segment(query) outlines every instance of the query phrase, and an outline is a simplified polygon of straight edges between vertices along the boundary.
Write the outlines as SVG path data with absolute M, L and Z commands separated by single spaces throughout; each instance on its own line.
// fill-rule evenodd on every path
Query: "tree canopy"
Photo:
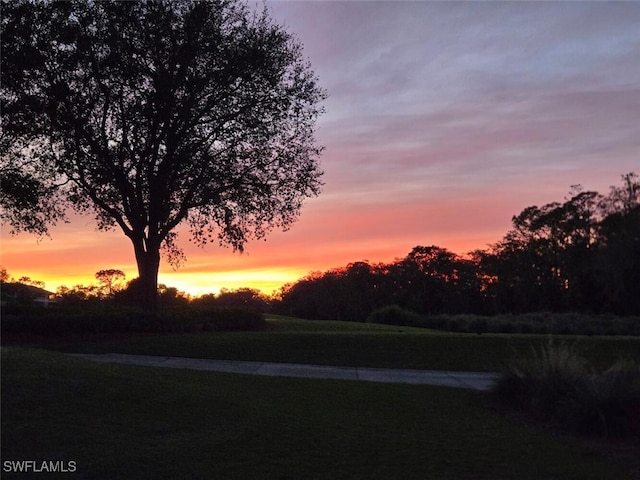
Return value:
M 438 246 L 417 246 L 405 257 L 388 264 L 371 264 L 361 261 L 321 273 L 314 273 L 282 288 L 279 313 L 315 319 L 365 321 L 375 310 L 394 305 L 423 315 L 456 314 L 480 314 L 484 315 L 539 312 L 577 312 L 640 315 L 640 182 L 636 173 L 622 175 L 622 186 L 612 186 L 607 196 L 574 185 L 564 201 L 528 207 L 512 218 L 512 227 L 501 240 L 484 250 L 476 250 L 463 257 Z
M 95 273 L 95 277 L 101 284 L 104 296 L 112 297 L 115 291 L 120 288 L 123 288 L 123 282 L 126 277 L 125 273 L 121 270 L 117 269 L 102 269 Z
M 304 198 L 319 194 L 321 172 L 318 162 L 322 149 L 313 136 L 325 93 L 303 55 L 300 42 L 270 18 L 267 11 L 254 12 L 245 4 L 231 0 L 128 2 L 108 1 L 94 2 L 3 2 L 2 31 L 3 47 L 0 97 L 4 112 L 1 175 L 13 175 L 15 190 L 2 195 L 2 218 L 17 229 L 44 233 L 48 224 L 61 218 L 67 208 L 94 215 L 99 229 L 119 228 L 133 242 L 144 305 L 154 308 L 161 248 L 174 267 L 184 259 L 175 234 L 178 225 L 187 225 L 193 242 L 202 246 L 212 241 L 241 250 L 249 239 L 262 237 L 273 228 L 287 229 L 298 217 Z

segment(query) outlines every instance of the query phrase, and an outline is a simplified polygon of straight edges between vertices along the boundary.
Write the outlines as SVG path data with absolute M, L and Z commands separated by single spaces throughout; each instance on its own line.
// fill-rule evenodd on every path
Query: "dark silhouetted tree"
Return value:
M 623 187 L 611 187 L 610 195 L 604 197 L 596 192 L 582 190 L 581 186 L 574 186 L 563 203 L 553 202 L 541 207 L 533 206 L 525 208 L 519 215 L 513 217 L 513 229 L 487 251 L 476 252 L 484 297 L 495 312 L 560 311 L 588 311 L 593 312 L 612 311 L 627 313 L 640 311 L 636 297 L 639 265 L 636 260 L 640 255 L 637 210 L 640 203 L 640 187 L 635 174 L 623 175 Z
M 404 258 L 389 264 L 372 265 L 366 262 L 357 262 L 322 273 L 314 273 L 282 288 L 279 303 L 272 307 L 278 311 L 307 318 L 362 321 L 376 308 L 393 305 L 422 314 L 457 314 L 461 313 L 494 314 L 534 312 L 538 311 L 640 314 L 640 182 L 634 173 L 622 176 L 622 187 L 612 187 L 608 196 L 573 186 L 564 201 L 528 207 L 512 218 L 513 227 L 501 240 L 485 250 L 475 250 L 463 258 L 438 246 L 417 246 Z
M 486 276 L 498 280 L 490 287 L 501 310 L 509 312 L 526 312 L 559 309 L 562 303 L 566 280 L 563 258 L 565 244 L 568 238 L 564 220 L 565 212 L 561 203 L 553 202 L 540 207 L 531 205 L 512 218 L 513 229 L 507 233 L 502 240 L 491 246 L 490 250 L 483 256 L 481 261 Z
M 34 280 L 27 276 L 22 276 L 17 280 L 17 284 L 18 283 L 25 285 L 33 286 L 39 288 L 44 288 L 45 284 L 45 282 L 37 280 Z
M 65 206 L 57 202 L 55 192 L 60 185 L 52 165 L 44 165 L 31 159 L 31 155 L 38 145 L 29 145 L 28 140 L 12 137 L 7 133 L 7 129 L 3 128 L 0 132 L 0 222 L 11 225 L 11 233 L 28 232 L 41 236 L 49 234 L 49 226 L 65 219 Z
M 622 182 L 622 186 L 611 186 L 609 194 L 601 200 L 600 207 L 606 215 L 616 213 L 628 214 L 640 205 L 640 177 L 634 171 L 621 176 Z
M 634 172 L 622 176 L 622 187 L 611 186 L 609 194 L 600 202 L 604 217 L 599 225 L 597 242 L 596 273 L 600 294 L 598 298 L 604 310 L 624 314 L 640 314 L 640 179 Z
M 219 307 L 236 307 L 251 308 L 262 311 L 266 310 L 268 303 L 268 298 L 257 289 L 245 288 L 241 288 L 234 290 L 228 290 L 223 288 L 217 296 L 213 295 L 200 299 L 196 299 L 192 302 L 196 304 L 200 303 L 213 305 Z
M 444 248 L 436 246 L 416 246 L 401 263 L 404 274 L 405 288 L 408 292 L 408 298 L 399 304 L 417 312 L 428 314 L 443 313 L 467 313 L 473 308 L 478 308 L 478 284 L 475 268 L 470 260 L 463 259 Z
M 2 171 L 15 177 L 17 193 L 3 197 L 3 219 L 27 230 L 40 231 L 53 219 L 43 207 L 33 226 L 16 214 L 53 202 L 58 210 L 68 208 L 94 214 L 99 229 L 120 228 L 132 243 L 138 268 L 138 297 L 147 310 L 157 306 L 157 280 L 161 248 L 174 267 L 185 258 L 177 244 L 176 227 L 186 224 L 196 245 L 215 241 L 241 251 L 249 239 L 262 237 L 273 228 L 287 228 L 297 219 L 304 199 L 319 193 L 321 172 L 317 161 L 322 149 L 316 143 L 313 130 L 325 96 L 302 53 L 302 45 L 264 12 L 255 13 L 244 3 L 222 0 L 186 1 L 106 2 L 5 2 L 2 6 L 2 65 L 0 95 L 3 105 L 2 158 L 13 152 L 15 159 Z M 42 191 L 32 202 L 21 193 L 29 190 Z
M 73 306 L 92 304 L 96 304 L 101 301 L 102 297 L 101 287 L 94 285 L 90 285 L 86 286 L 78 284 L 70 288 L 63 285 L 58 287 L 56 291 L 56 297 L 60 305 Z
M 121 270 L 117 269 L 104 269 L 95 273 L 95 277 L 101 284 L 104 295 L 108 297 L 112 297 L 115 291 L 124 287 L 123 282 L 126 277 L 125 273 Z
M 172 306 L 185 305 L 189 303 L 189 295 L 184 292 L 180 291 L 175 287 L 170 287 L 163 284 L 158 284 L 159 303 L 164 306 Z

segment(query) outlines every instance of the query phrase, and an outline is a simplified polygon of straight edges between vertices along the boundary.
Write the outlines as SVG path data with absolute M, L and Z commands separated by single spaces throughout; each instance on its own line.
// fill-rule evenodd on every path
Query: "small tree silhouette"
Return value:
M 104 269 L 106 270 L 101 270 L 95 273 L 95 278 L 101 283 L 101 287 L 103 292 L 106 296 L 111 297 L 116 289 L 120 289 L 122 283 L 126 276 L 122 270 L 116 269 Z

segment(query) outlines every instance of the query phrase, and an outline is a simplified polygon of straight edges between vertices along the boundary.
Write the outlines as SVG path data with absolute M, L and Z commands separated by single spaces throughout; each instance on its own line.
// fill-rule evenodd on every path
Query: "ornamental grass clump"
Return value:
M 492 394 L 500 403 L 525 412 L 536 420 L 555 425 L 582 434 L 606 437 L 640 437 L 640 367 L 632 360 L 620 360 L 606 370 L 600 371 L 594 370 L 578 352 L 575 346 L 555 343 L 551 341 L 537 352 L 534 348 L 529 356 L 519 358 L 512 363 L 495 383 Z

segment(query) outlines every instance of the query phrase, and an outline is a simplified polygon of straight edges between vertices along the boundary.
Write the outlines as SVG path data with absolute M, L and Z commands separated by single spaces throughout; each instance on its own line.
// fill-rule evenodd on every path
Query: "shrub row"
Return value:
M 611 315 L 588 315 L 573 313 L 536 313 L 513 315 L 482 316 L 478 315 L 446 315 L 426 316 L 402 308 L 397 305 L 391 305 L 373 311 L 367 318 L 367 322 L 403 326 L 412 326 L 446 331 L 466 333 L 509 333 L 532 334 L 577 335 L 640 335 L 640 317 L 619 317 Z
M 630 360 L 620 360 L 605 371 L 596 371 L 571 347 L 550 343 L 539 352 L 533 351 L 531 356 L 519 358 L 511 364 L 496 382 L 491 393 L 495 399 L 504 405 L 525 412 L 536 420 L 557 425 L 578 433 L 608 437 L 640 437 L 640 367 Z
M 263 314 L 255 309 L 236 307 L 224 307 L 185 306 L 181 307 L 166 308 L 157 313 L 150 313 L 135 308 L 117 307 L 81 309 L 77 308 L 26 308 L 22 310 L 3 311 L 1 327 L 2 333 L 41 336 L 55 336 L 76 334 L 155 333 L 179 333 L 209 331 L 254 330 L 261 328 L 265 323 Z

